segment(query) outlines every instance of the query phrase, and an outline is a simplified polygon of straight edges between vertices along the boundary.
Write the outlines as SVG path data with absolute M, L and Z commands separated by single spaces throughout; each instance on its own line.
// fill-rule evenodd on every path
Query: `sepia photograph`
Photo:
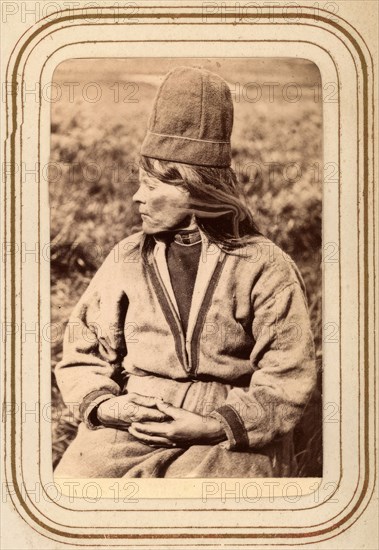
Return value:
M 1 3 L 2 147 L 1 225 L 2 381 L 1 548 L 112 548 L 218 548 L 234 550 L 307 546 L 316 550 L 378 548 L 377 455 L 377 224 L 377 72 L 378 3 L 373 0 L 341 2 L 195 2 L 188 6 L 177 0 L 150 2 L 8 0 Z
M 311 61 L 299 58 L 83 58 L 63 60 L 54 71 L 49 164 L 51 317 L 55 337 L 51 340 L 52 402 L 55 413 L 52 425 L 52 455 L 55 478 L 319 478 L 323 473 L 322 402 L 322 187 L 324 178 L 333 178 L 333 166 L 323 166 L 323 93 L 319 68 Z

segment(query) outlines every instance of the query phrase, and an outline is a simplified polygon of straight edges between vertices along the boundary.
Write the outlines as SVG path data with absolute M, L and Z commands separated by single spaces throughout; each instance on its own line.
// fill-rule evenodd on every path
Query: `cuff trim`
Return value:
M 80 407 L 80 414 L 84 423 L 91 429 L 95 429 L 101 427 L 100 423 L 98 422 L 96 417 L 95 410 L 101 403 L 116 396 L 108 390 L 103 389 L 94 391 L 89 394 L 84 398 Z
M 249 447 L 249 441 L 247 431 L 239 414 L 231 405 L 224 405 L 215 410 L 211 415 L 217 413 L 217 419 L 221 421 L 228 437 L 229 443 L 231 449 L 244 449 Z

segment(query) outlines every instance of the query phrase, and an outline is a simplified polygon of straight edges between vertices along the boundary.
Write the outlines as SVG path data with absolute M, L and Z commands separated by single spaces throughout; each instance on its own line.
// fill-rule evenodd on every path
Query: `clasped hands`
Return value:
M 226 439 L 226 434 L 220 422 L 216 419 L 194 413 L 167 403 L 158 398 L 145 396 L 134 393 L 114 397 L 101 403 L 97 410 L 97 417 L 103 426 L 126 430 L 137 439 L 144 443 L 154 447 L 164 447 L 187 446 L 195 444 L 215 444 Z

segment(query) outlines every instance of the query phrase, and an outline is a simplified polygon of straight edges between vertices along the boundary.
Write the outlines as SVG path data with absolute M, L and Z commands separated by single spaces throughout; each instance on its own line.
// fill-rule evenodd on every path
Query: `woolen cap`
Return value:
M 218 167 L 228 167 L 231 163 L 231 150 L 230 139 L 233 123 L 233 104 L 230 90 L 226 82 L 219 76 L 209 71 L 184 66 L 175 68 L 167 74 L 158 91 L 155 100 L 146 135 L 141 148 L 141 155 L 167 161 Z

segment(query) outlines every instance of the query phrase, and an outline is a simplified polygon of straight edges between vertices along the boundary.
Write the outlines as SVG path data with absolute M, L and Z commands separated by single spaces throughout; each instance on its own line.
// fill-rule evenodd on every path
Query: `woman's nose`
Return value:
M 144 202 L 144 197 L 141 188 L 139 188 L 135 194 L 134 194 L 132 198 L 133 202 Z

